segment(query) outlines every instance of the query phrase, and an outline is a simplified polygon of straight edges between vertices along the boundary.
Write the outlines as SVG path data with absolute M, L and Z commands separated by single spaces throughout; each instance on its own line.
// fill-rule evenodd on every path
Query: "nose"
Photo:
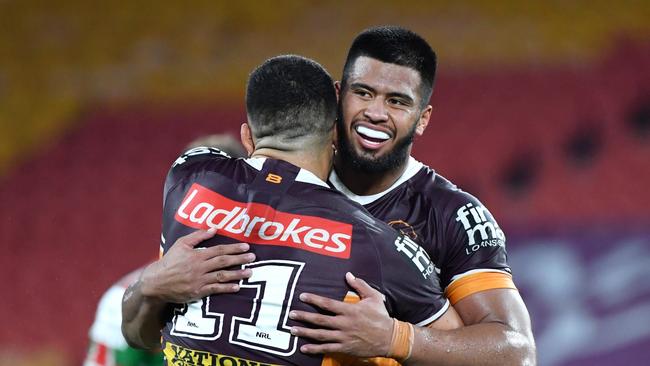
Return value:
M 368 105 L 364 112 L 364 116 L 372 122 L 382 122 L 388 120 L 388 115 L 382 98 L 376 98 L 370 101 Z

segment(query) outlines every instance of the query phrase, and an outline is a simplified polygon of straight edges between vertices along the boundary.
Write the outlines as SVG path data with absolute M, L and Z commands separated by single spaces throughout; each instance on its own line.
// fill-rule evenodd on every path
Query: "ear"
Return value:
M 335 90 L 336 92 L 337 102 L 340 102 L 341 85 L 340 81 L 335 81 L 334 84 Z
M 334 150 L 335 153 L 338 148 L 338 123 L 335 122 L 335 125 L 333 129 L 332 138 L 332 146 Z
M 431 105 L 427 105 L 423 110 L 417 123 L 416 129 L 415 131 L 416 135 L 421 136 L 424 132 L 429 122 L 432 110 L 432 106 Z
M 240 130 L 240 136 L 241 142 L 245 149 L 249 157 L 251 156 L 255 149 L 255 144 L 253 139 L 252 132 L 248 123 L 242 123 Z

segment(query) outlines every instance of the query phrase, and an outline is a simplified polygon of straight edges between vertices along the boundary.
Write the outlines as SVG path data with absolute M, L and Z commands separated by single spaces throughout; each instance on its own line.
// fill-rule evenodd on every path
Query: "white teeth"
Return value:
M 359 125 L 355 128 L 358 133 L 371 138 L 383 140 L 387 140 L 391 137 L 386 133 L 384 132 L 371 129 L 362 125 Z

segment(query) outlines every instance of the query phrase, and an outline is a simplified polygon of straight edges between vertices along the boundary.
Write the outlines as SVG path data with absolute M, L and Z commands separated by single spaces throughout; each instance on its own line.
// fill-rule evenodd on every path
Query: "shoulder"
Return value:
M 433 211 L 435 216 L 439 218 L 441 223 L 446 229 L 446 233 L 451 235 L 456 232 L 465 232 L 471 236 L 476 231 L 492 230 L 492 234 L 502 245 L 505 238 L 492 215 L 479 199 L 470 193 L 463 190 L 446 178 L 425 166 L 426 170 L 421 171 L 422 175 L 412 181 L 413 191 L 423 196 L 426 205 Z
M 211 147 L 197 147 L 186 151 L 179 156 L 173 163 L 171 167 L 171 171 L 178 170 L 185 170 L 190 169 L 201 163 L 213 163 L 226 161 L 232 159 L 229 155 L 217 148 Z
M 305 185 L 301 185 L 301 189 L 294 193 L 300 196 L 301 203 L 310 202 L 323 208 L 340 218 L 353 223 L 372 225 L 387 226 L 380 220 L 376 218 L 361 204 L 352 200 L 339 190 L 327 186 Z M 304 187 L 307 187 L 307 192 Z
M 228 173 L 229 169 L 234 170 L 245 159 L 238 159 L 232 158 L 227 154 L 217 148 L 209 147 L 197 147 L 189 150 L 180 155 L 173 163 L 167 175 L 165 183 L 165 192 L 169 192 L 173 187 L 183 180 L 188 177 L 207 172 L 213 172 L 217 173 L 222 172 Z
M 412 194 L 417 195 L 427 206 L 436 211 L 441 211 L 448 214 L 455 212 L 465 205 L 470 204 L 477 206 L 482 206 L 479 200 L 473 195 L 465 191 L 460 188 L 450 180 L 435 171 L 422 163 L 420 170 L 408 182 L 409 187 Z

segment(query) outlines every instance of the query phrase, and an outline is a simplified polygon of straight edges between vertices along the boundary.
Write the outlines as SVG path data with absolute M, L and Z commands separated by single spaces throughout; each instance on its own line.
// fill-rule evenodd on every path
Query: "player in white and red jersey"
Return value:
M 104 293 L 99 302 L 94 321 L 89 331 L 90 343 L 83 366 L 163 366 L 163 358 L 161 353 L 129 347 L 121 332 L 121 301 L 126 288 L 137 280 L 145 267 L 141 267 L 128 274 L 115 283 Z

